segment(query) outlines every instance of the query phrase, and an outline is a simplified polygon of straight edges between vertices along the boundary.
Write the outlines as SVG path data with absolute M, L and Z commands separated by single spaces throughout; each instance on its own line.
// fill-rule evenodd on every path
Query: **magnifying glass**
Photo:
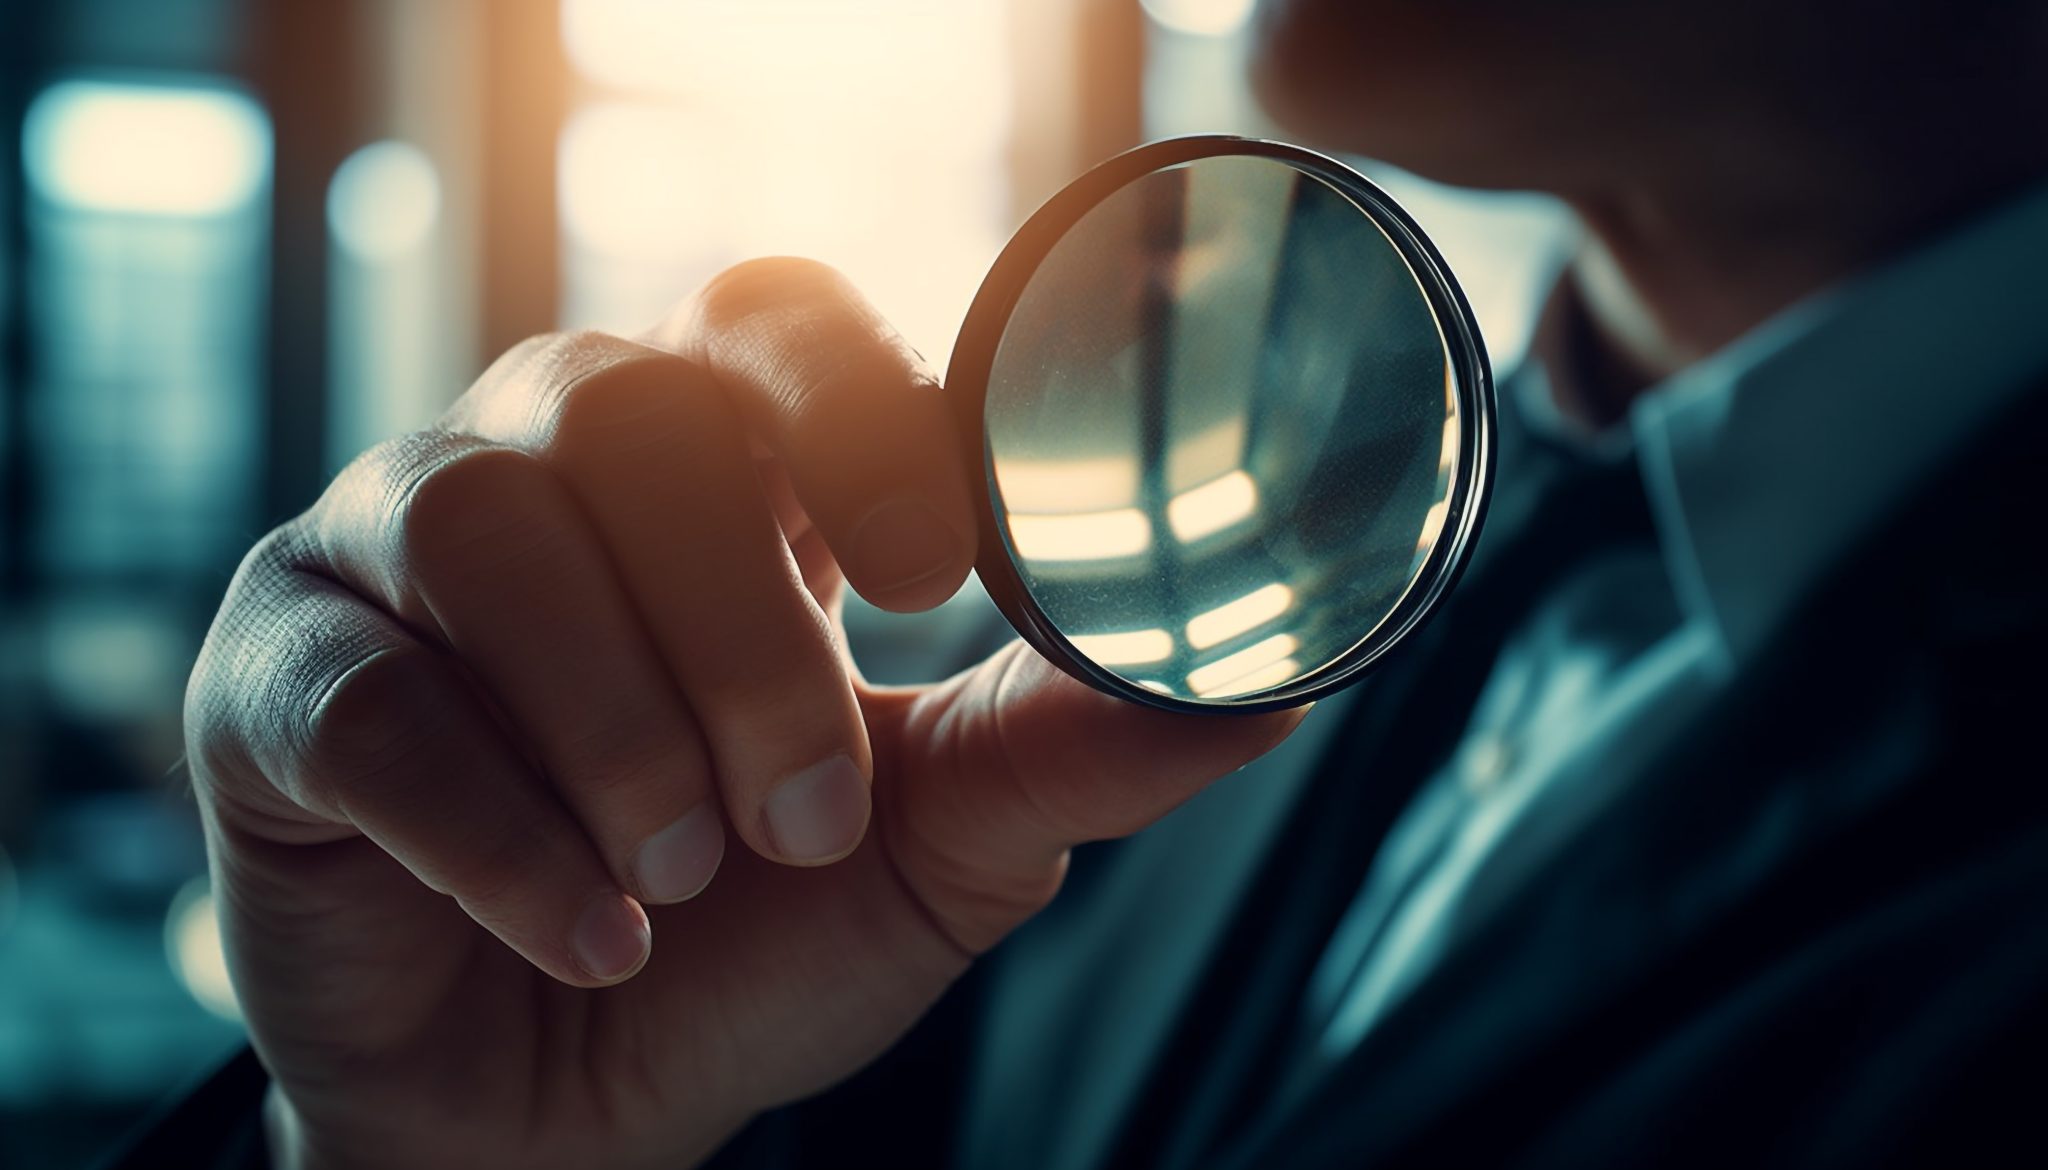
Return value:
M 1443 259 L 1410 217 L 1380 188 L 1341 162 L 1292 145 L 1218 135 L 1152 142 L 1099 165 L 1053 197 L 1013 237 L 978 291 L 956 345 L 946 382 L 963 441 L 976 457 L 981 582 L 1023 639 L 1062 669 L 1102 691 L 1151 707 L 1198 712 L 1261 711 L 1306 703 L 1362 679 L 1442 604 L 1467 559 L 1482 520 L 1495 460 L 1491 370 L 1471 311 Z

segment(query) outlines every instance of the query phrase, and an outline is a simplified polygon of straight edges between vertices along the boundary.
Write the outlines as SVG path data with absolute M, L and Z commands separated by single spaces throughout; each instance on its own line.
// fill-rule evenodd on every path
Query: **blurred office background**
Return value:
M 638 327 L 720 267 L 758 253 L 807 253 L 839 265 L 939 365 L 985 267 L 1024 214 L 1087 165 L 1147 138 L 1199 131 L 1263 131 L 1239 77 L 1248 0 L 20 0 L 0 6 L 0 1165 L 84 1165 L 240 1041 L 213 925 L 198 830 L 179 765 L 181 684 L 209 617 L 241 553 L 263 529 L 303 507 L 335 469 L 375 440 L 428 423 L 496 352 L 531 333 L 566 326 Z M 1523 346 L 1539 271 L 1564 230 L 1552 207 L 1528 196 L 1465 196 L 1380 170 L 1442 243 L 1474 298 L 1501 366 Z M 901 672 L 924 627 L 861 610 L 848 619 L 879 676 Z

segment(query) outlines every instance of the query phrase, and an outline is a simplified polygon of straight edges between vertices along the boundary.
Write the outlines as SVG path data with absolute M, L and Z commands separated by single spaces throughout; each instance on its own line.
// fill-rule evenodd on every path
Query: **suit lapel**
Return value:
M 1702 708 L 1618 781 L 1624 793 L 1575 829 L 1569 844 L 1529 877 L 1520 894 L 1495 910 L 1409 999 L 1398 1006 L 1303 1099 L 1281 1104 L 1235 1152 L 1249 1165 L 1378 1164 L 1468 1113 L 1471 1099 L 1498 1099 L 1510 1077 L 1527 1080 L 1526 1100 L 1557 1089 L 1554 1076 L 1529 1071 L 1572 1045 L 1656 970 L 1669 969 L 1707 931 L 1788 866 L 1896 791 L 1923 756 L 1929 714 L 1907 698 L 1866 694 L 1856 701 L 1836 697 L 1834 717 L 1861 725 L 1860 747 L 1821 770 L 1788 776 L 1772 765 L 1787 738 L 1781 725 L 1751 723 L 1734 708 L 1755 703 L 1739 680 L 1727 699 Z M 1805 732 L 1821 722 L 1811 703 L 1797 709 Z M 1507 1109 L 1486 1114 L 1486 1124 L 1507 1126 Z
M 2039 489 L 2038 462 L 2029 459 L 2048 423 L 2048 396 L 2038 395 L 1949 464 L 1941 479 L 1811 594 L 1781 640 L 1645 758 L 1634 783 L 1595 816 L 1302 1102 L 1267 1113 L 1225 1166 L 1459 1163 L 1515 1147 L 1503 1130 L 1547 1124 L 1632 1045 L 1694 1011 L 1848 908 L 1871 900 L 1881 879 L 1904 883 L 1949 819 L 1959 840 L 2001 821 L 2040 817 L 2035 786 L 2012 785 L 1997 759 L 2017 720 L 2039 709 L 2025 648 L 2042 645 L 2040 544 L 2013 540 L 2002 503 Z M 1955 572 L 1954 548 L 1975 550 L 1970 573 Z M 1859 855 L 1857 841 L 1875 831 L 1878 847 Z M 1893 840 L 1870 827 L 1904 821 Z M 1812 905 L 1788 905 L 1804 890 Z

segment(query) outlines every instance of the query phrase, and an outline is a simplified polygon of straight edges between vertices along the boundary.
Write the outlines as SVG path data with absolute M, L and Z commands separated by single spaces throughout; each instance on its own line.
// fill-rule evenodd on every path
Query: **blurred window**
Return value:
M 335 472 L 374 442 L 429 425 L 454 389 L 442 383 L 447 345 L 444 295 L 452 279 L 434 246 L 440 226 L 442 199 L 440 175 L 428 155 L 412 143 L 384 139 L 356 150 L 337 170 L 328 188 L 326 212 L 330 245 L 329 352 L 330 382 L 325 433 L 327 471 Z
M 180 691 L 211 604 L 249 540 L 258 510 L 272 159 L 271 126 L 264 109 L 243 90 L 211 75 L 60 78 L 32 96 L 21 124 L 21 254 L 27 379 L 7 388 L 20 396 L 25 481 L 19 591 L 0 615 L 0 830 L 21 862 L 18 875 L 0 854 L 0 1163 L 44 1164 L 112 1142 L 139 1109 L 220 1055 L 239 1038 L 204 904 L 203 857 L 193 811 L 165 778 L 180 755 Z
M 257 395 L 270 159 L 269 123 L 260 107 L 241 91 L 206 80 L 142 83 L 74 78 L 53 84 L 33 99 L 23 129 L 23 159 L 29 183 L 27 306 L 36 373 L 27 391 L 36 519 L 30 571 L 54 582 L 163 581 L 215 570 L 248 536 L 260 406 Z
M 972 294 L 1010 227 L 1006 155 L 1010 102 L 1005 3 L 996 0 L 565 0 L 562 11 L 564 46 L 584 85 L 585 99 L 567 123 L 559 152 L 565 323 L 637 329 L 722 267 L 757 254 L 803 254 L 837 265 L 932 362 L 942 365 Z

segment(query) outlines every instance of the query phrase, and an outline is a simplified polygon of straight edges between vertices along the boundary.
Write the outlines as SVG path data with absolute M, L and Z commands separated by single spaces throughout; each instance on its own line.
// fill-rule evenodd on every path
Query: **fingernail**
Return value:
M 620 893 L 609 893 L 593 898 L 583 911 L 572 933 L 572 951 L 578 964 L 590 978 L 609 983 L 631 974 L 645 961 L 651 945 L 651 932 L 644 913 L 630 900 Z
M 791 775 L 769 794 L 764 806 L 764 817 L 770 842 L 786 860 L 802 863 L 824 862 L 849 852 L 859 843 L 869 817 L 870 799 L 866 781 L 848 756 L 841 754 Z
M 936 509 L 920 498 L 901 497 L 882 503 L 861 520 L 854 530 L 851 568 L 858 583 L 870 590 L 890 591 L 910 586 L 950 567 L 962 550 L 962 541 Z
M 724 849 L 724 835 L 717 812 L 707 803 L 698 805 L 674 822 L 647 838 L 639 848 L 632 867 L 641 896 L 649 902 L 664 904 L 684 901 L 700 893 L 711 881 L 721 861 Z

